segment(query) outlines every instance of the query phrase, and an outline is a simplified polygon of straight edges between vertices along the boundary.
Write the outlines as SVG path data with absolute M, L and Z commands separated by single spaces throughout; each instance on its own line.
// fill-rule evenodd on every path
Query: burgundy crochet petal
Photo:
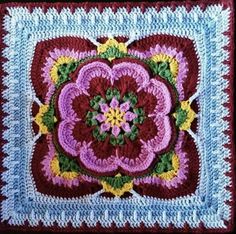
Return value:
M 76 122 L 72 131 L 72 133 L 73 139 L 77 141 L 78 142 L 82 142 L 84 141 L 89 142 L 95 139 L 93 138 L 92 133 L 93 127 L 88 127 L 84 121 L 79 121 L 77 122 Z
M 76 114 L 77 114 L 78 118 L 82 119 L 86 119 L 85 118 L 87 112 L 90 108 L 89 107 L 89 97 L 86 95 L 82 94 L 78 96 L 72 100 L 72 107 Z
M 96 50 L 96 46 L 95 46 L 89 41 L 85 39 L 72 37 L 62 37 L 60 38 L 52 39 L 40 42 L 36 45 L 34 57 L 32 62 L 31 77 L 34 89 L 36 93 L 36 95 L 44 104 L 46 96 L 49 87 L 48 84 L 43 82 L 44 78 L 43 77 L 43 72 L 42 70 L 47 58 L 51 56 L 48 54 L 56 48 L 59 49 L 68 49 L 73 50 L 79 52 L 84 52 L 94 50 Z
M 116 148 L 111 146 L 109 142 L 109 138 L 108 136 L 104 142 L 98 141 L 97 140 L 92 142 L 91 146 L 95 154 L 98 158 L 99 159 L 106 159 L 110 157 L 111 155 L 115 155 L 116 153 Z
M 157 101 L 156 97 L 152 94 L 145 92 L 142 90 L 141 91 L 137 93 L 138 100 L 138 104 L 137 102 L 136 107 L 140 107 L 144 108 L 145 113 L 146 115 L 151 114 L 154 110 L 157 104 L 158 104 Z
M 89 93 L 91 97 L 98 95 L 101 95 L 104 99 L 105 97 L 106 91 L 111 85 L 109 81 L 103 78 L 98 77 L 91 80 L 93 81 L 90 82 L 90 86 L 88 90 L 88 94 Z
M 49 195 L 52 196 L 56 196 L 68 198 L 84 196 L 84 195 L 94 193 L 100 190 L 102 186 L 95 182 L 91 182 L 81 181 L 77 187 L 73 187 L 71 188 L 67 187 L 63 187 L 63 188 L 57 185 L 55 185 L 50 181 L 48 181 L 44 171 L 42 169 L 43 165 L 41 164 L 45 156 L 48 152 L 49 148 L 48 147 L 48 143 L 46 137 L 46 135 L 44 135 L 40 137 L 35 146 L 35 149 L 33 155 L 31 164 L 33 177 L 35 182 L 35 184 L 37 191 L 43 194 Z
M 196 91 L 196 87 L 198 78 L 199 68 L 198 63 L 198 59 L 196 55 L 196 51 L 192 40 L 187 38 L 185 38 L 169 35 L 153 35 L 147 37 L 140 40 L 135 41 L 129 45 L 129 49 L 138 51 L 142 52 L 149 51 L 151 47 L 155 47 L 157 45 L 175 48 L 178 50 L 176 51 L 182 51 L 184 56 L 186 59 L 188 64 L 188 68 L 187 77 L 183 85 L 183 89 L 185 98 L 185 100 L 189 99 Z
M 139 139 L 135 140 L 136 141 L 132 141 L 127 138 L 125 138 L 126 144 L 119 147 L 118 150 L 118 155 L 120 156 L 124 156 L 124 154 L 126 158 L 130 160 L 131 159 L 135 159 L 137 158 L 141 151 L 141 144 Z
M 123 97 L 123 95 L 127 92 L 132 92 L 136 93 L 138 87 L 136 82 L 132 77 L 128 76 L 121 76 L 123 77 L 118 80 L 114 82 L 114 87 L 118 88 L 121 94 L 121 97 Z
M 152 118 L 146 118 L 143 123 L 144 124 L 139 124 L 138 126 L 139 130 L 139 134 L 138 135 L 141 140 L 145 141 L 149 140 L 153 138 L 157 135 L 158 131 L 157 127 Z

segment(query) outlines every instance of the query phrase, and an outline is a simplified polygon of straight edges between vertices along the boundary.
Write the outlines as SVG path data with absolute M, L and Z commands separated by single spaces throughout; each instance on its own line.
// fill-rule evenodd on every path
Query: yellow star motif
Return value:
M 109 107 L 109 111 L 104 114 L 106 118 L 106 123 L 110 123 L 112 127 L 115 126 L 116 126 L 120 127 L 122 122 L 123 124 L 125 121 L 124 117 L 125 113 L 120 110 L 120 108 L 114 108 L 116 109 L 110 108 Z

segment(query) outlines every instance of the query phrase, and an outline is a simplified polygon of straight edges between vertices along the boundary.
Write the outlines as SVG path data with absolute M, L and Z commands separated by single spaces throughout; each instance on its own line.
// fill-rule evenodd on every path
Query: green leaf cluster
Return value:
M 156 174 L 162 174 L 163 172 L 167 172 L 173 169 L 172 162 L 172 158 L 174 154 L 174 152 L 172 151 L 169 152 L 160 156 L 160 160 L 159 161 L 154 168 L 153 172 Z

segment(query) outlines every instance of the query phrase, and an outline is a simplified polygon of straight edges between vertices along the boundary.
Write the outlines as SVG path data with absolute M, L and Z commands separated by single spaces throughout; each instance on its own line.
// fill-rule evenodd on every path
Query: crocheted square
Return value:
M 16 230 L 24 227 L 28 230 L 99 231 L 103 232 L 120 230 L 127 231 L 179 231 L 187 228 L 193 231 L 226 231 L 232 229 L 233 211 L 233 142 L 232 138 L 233 88 L 233 19 L 232 1 L 202 1 L 159 3 L 56 3 L 11 3 L 1 5 L 1 80 L 1 197 L 1 230 Z

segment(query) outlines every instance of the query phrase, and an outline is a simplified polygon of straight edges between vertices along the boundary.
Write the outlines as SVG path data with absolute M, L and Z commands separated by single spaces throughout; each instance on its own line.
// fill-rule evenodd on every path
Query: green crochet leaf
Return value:
M 142 124 L 144 121 L 145 117 L 143 116 L 139 116 L 133 120 L 133 124 L 134 123 Z
M 119 134 L 117 138 L 116 142 L 118 145 L 122 145 L 126 142 L 124 142 L 124 138 L 123 134 Z
M 153 73 L 153 74 L 158 75 L 159 73 L 159 67 L 157 63 L 152 60 L 145 60 L 145 61 L 149 66 Z
M 92 119 L 99 113 L 97 111 L 93 111 L 92 113 L 92 111 L 88 111 L 86 115 L 86 119 Z
M 94 128 L 92 133 L 94 138 L 95 138 L 99 141 L 105 141 L 106 137 L 107 137 L 107 133 L 106 132 L 100 133 L 100 129 L 98 126 Z
M 123 101 L 126 101 L 124 102 L 129 101 L 130 101 L 130 104 L 133 108 L 137 103 L 138 99 L 136 95 L 132 92 L 127 92 L 129 93 L 125 93 L 123 97 Z
M 180 127 L 178 126 L 180 126 L 186 121 L 188 112 L 187 111 L 182 109 L 179 107 L 178 109 L 177 107 L 176 114 L 176 126 Z
M 95 110 L 99 110 L 99 106 L 100 108 L 99 104 L 101 103 L 105 103 L 105 100 L 101 97 L 103 96 L 98 95 L 94 97 L 92 97 L 94 98 L 90 100 L 90 106 Z
M 134 108 L 134 113 L 138 115 L 139 116 L 144 116 L 144 112 L 143 108 L 136 108 L 135 110 Z
M 111 143 L 114 147 L 117 143 L 115 136 L 111 135 L 110 136 L 110 145 Z
M 128 176 L 119 176 L 115 177 L 102 177 L 101 180 L 106 182 L 107 183 L 115 189 L 119 189 L 123 187 L 124 185 L 124 184 L 128 183 L 132 181 L 132 177 Z
M 108 88 L 106 92 L 106 98 L 108 101 L 112 100 L 113 96 L 114 98 L 115 96 L 118 101 L 120 98 L 120 93 L 118 89 L 114 88 Z
M 51 132 L 53 131 L 54 127 L 54 111 L 53 102 L 51 102 L 51 105 L 50 103 L 49 108 L 47 112 L 43 115 L 42 120 L 43 124 L 46 126 L 47 126 L 48 131 Z
M 56 88 L 60 87 L 62 84 L 69 80 L 70 80 L 69 75 L 70 73 L 75 71 L 78 65 L 78 64 L 77 60 L 76 62 L 67 63 L 61 64 L 58 68 L 58 78 L 59 78 L 56 84 Z
M 97 137 L 97 140 L 100 141 L 105 141 L 106 137 L 107 137 L 107 133 L 105 131 L 104 133 L 100 133 Z
M 79 166 L 76 161 L 75 159 L 72 159 L 61 153 L 58 154 L 58 159 L 61 172 L 79 172 L 80 170 Z
M 115 136 L 111 134 L 110 137 L 110 144 L 112 144 L 114 146 L 119 145 L 123 145 L 125 143 L 124 138 L 124 134 L 119 134 L 116 138 Z
M 104 52 L 99 54 L 100 57 L 103 58 L 107 59 L 110 58 L 122 58 L 126 56 L 126 53 L 124 53 L 120 51 L 119 50 L 117 47 L 113 46 L 114 47 L 110 47 Z
M 138 130 L 137 126 L 133 125 L 131 128 L 131 132 L 129 132 L 125 133 L 125 136 L 129 138 L 129 139 L 133 141 L 137 138 L 139 130 Z
M 172 162 L 172 158 L 174 154 L 174 152 L 172 151 L 170 152 L 169 152 L 165 154 L 161 155 L 156 165 L 153 170 L 153 173 L 158 174 L 162 174 L 163 172 L 167 172 L 172 170 L 173 169 Z
M 157 75 L 158 75 L 168 81 L 169 83 L 173 85 L 175 84 L 172 73 L 171 74 L 169 63 L 167 62 L 159 62 L 157 63 L 152 60 L 145 60 L 145 61 L 149 66 L 154 74 Z
M 98 113 L 97 111 L 93 111 L 92 113 L 92 111 L 88 111 L 86 115 L 86 124 L 89 126 L 94 126 L 98 125 L 98 122 L 95 118 L 95 117 Z

